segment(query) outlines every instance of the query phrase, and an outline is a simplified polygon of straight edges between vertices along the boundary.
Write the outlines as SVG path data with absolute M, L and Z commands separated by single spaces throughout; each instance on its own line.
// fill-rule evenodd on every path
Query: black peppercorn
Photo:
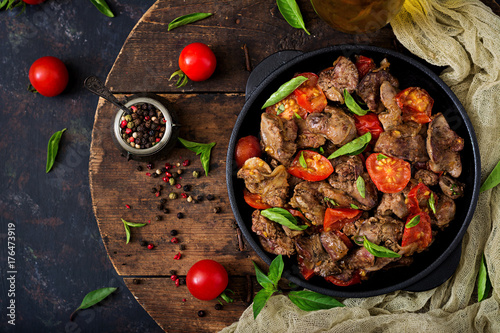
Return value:
M 204 312 L 206 311 L 200 310 L 198 312 L 198 316 L 200 317 L 204 317 L 206 313 Z
M 156 221 L 161 221 L 162 220 L 162 216 L 160 215 L 158 215 L 155 217 Z
M 164 208 L 163 211 L 164 214 L 168 214 L 169 213 L 169 209 L 168 208 Z
M 141 241 L 140 244 L 142 246 L 147 246 L 148 244 L 148 242 L 146 241 Z
M 142 171 L 143 170 L 142 166 L 138 165 L 140 166 L 137 166 L 136 170 L 137 168 L 137 171 Z
M 191 186 L 189 185 L 184 185 L 183 188 L 184 191 L 187 192 L 191 190 Z
M 154 166 L 153 163 L 148 163 L 147 166 L 147 168 L 151 170 Z
M 200 202 L 203 201 L 203 195 L 198 195 L 196 198 L 196 200 Z
M 187 247 L 183 244 L 180 244 L 179 246 L 179 250 L 184 251 L 186 248 Z
M 132 283 L 138 285 L 136 284 L 140 284 L 140 280 L 138 279 L 134 279 L 133 278 Z
M 177 213 L 177 217 L 178 219 L 182 219 L 184 216 L 182 212 L 178 212 L 180 213 Z
M 164 204 L 168 201 L 164 198 L 162 198 L 160 201 L 161 204 Z
M 214 308 L 216 309 L 214 310 L 222 310 L 223 307 L 222 306 L 220 303 L 216 303 L 218 304 L 215 304 Z
M 157 178 L 159 175 L 157 173 L 153 173 L 152 176 L 153 178 Z
M 178 235 L 178 231 L 174 229 L 170 231 L 170 235 L 173 236 L 174 236 Z
M 208 194 L 207 196 L 207 200 L 211 201 L 215 199 L 213 195 L 212 194 Z

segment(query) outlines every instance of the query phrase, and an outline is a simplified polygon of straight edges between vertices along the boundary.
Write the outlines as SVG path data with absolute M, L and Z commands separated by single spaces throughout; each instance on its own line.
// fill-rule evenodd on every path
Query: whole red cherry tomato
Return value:
M 256 136 L 248 135 L 250 136 L 243 137 L 239 139 L 235 148 L 235 158 L 237 166 L 241 168 L 247 159 L 254 157 L 261 157 L 262 154 L 259 141 Z
M 219 263 L 213 260 L 205 259 L 206 260 L 201 260 L 194 264 L 189 270 L 186 277 L 186 284 L 189 291 L 195 298 L 202 300 L 211 300 L 217 298 L 226 288 L 228 284 L 228 274 L 224 267 Z
M 193 43 L 186 46 L 181 52 L 179 59 L 179 66 L 183 73 L 192 81 L 203 81 L 209 78 L 214 73 L 216 66 L 216 59 L 214 54 L 208 46 L 202 43 Z
M 46 0 L 23 0 L 23 2 L 24 2 L 31 5 L 36 5 L 44 2 Z
M 69 80 L 69 77 L 67 69 L 63 62 L 58 58 L 50 56 L 46 56 L 35 61 L 30 68 L 29 73 L 29 78 L 32 86 L 43 96 L 52 97 L 60 94 L 66 87 Z

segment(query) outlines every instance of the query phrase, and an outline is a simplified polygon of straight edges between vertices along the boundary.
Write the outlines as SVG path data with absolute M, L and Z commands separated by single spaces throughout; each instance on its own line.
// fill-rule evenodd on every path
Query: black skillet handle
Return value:
M 439 286 L 449 279 L 455 272 L 457 268 L 460 261 L 461 255 L 461 242 L 443 263 L 437 268 L 428 275 L 414 284 L 403 289 L 407 291 L 417 292 L 426 291 L 434 288 Z
M 267 57 L 256 66 L 251 73 L 247 81 L 245 94 L 246 101 L 261 82 L 265 81 L 263 80 L 281 66 L 287 62 L 300 55 L 304 53 L 302 51 L 290 50 L 283 50 L 275 53 Z

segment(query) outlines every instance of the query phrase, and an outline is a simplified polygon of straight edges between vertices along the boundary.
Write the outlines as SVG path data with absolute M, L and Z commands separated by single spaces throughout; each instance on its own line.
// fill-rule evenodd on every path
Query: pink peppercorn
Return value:
M 165 171 L 165 175 L 168 177 L 172 177 L 172 174 L 171 173 L 167 171 L 166 173 Z
M 161 139 L 160 138 L 156 138 L 155 140 L 157 143 L 160 142 Z
M 154 247 L 154 245 L 152 244 L 150 244 L 146 247 L 150 250 L 152 250 Z
M 156 192 L 155 195 L 157 197 L 161 196 L 160 195 L 160 192 Z
M 146 176 L 150 177 L 151 175 L 151 173 L 147 172 L 146 171 Z
M 178 238 L 174 237 L 169 241 L 172 243 L 178 243 L 179 242 Z
M 165 176 L 166 177 L 164 177 L 161 179 L 165 182 L 168 182 L 169 180 L 169 178 Z
M 180 284 L 180 280 L 178 277 L 175 281 L 176 288 L 177 286 L 178 288 Z
M 150 120 L 150 117 L 149 116 L 145 116 L 144 119 L 144 120 L 148 121 L 146 120 Z
M 135 106 L 131 106 L 131 109 L 134 111 L 138 110 L 137 109 L 137 107 Z
M 181 193 L 182 198 L 187 198 L 188 197 L 186 193 Z
M 170 277 L 172 281 L 176 281 L 174 280 L 178 279 L 177 275 L 173 274 L 174 275 L 170 275 L 172 276 Z
M 187 158 L 182 164 L 184 167 L 189 166 L 190 162 Z
M 135 138 L 133 137 L 131 137 L 129 138 L 130 142 L 134 142 L 135 140 Z
M 128 124 L 126 120 L 122 120 L 124 121 L 121 121 L 120 127 L 123 128 L 125 128 L 127 125 Z
M 127 204 L 125 205 L 127 209 L 131 209 L 131 206 Z
M 182 187 L 181 184 L 177 184 L 174 186 L 178 189 L 180 189 Z
M 187 301 L 185 297 L 182 301 L 185 302 Z
M 125 130 L 126 135 L 127 134 L 128 134 L 132 133 L 132 129 L 128 128 Z
M 175 260 L 180 260 L 182 255 L 181 254 L 179 251 L 174 257 Z

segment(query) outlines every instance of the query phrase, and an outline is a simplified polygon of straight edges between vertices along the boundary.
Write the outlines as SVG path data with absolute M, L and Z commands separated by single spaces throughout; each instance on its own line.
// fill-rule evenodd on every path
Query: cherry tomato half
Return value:
M 242 167 L 247 159 L 254 157 L 261 157 L 262 154 L 259 140 L 254 136 L 250 135 L 239 139 L 235 148 L 235 158 L 237 166 L 240 168 Z
M 186 46 L 181 52 L 179 59 L 179 66 L 183 73 L 192 81 L 203 81 L 209 78 L 214 73 L 216 66 L 216 57 L 210 48 L 206 45 L 202 43 L 193 43 Z
M 305 76 L 308 80 L 303 83 L 293 92 L 296 97 L 298 104 L 303 108 L 309 112 L 322 112 L 327 105 L 327 100 L 321 88 L 317 85 L 318 77 L 315 73 L 303 73 L 295 76 Z
M 373 153 L 366 159 L 366 167 L 371 179 L 379 190 L 384 193 L 397 193 L 404 189 L 410 180 L 411 176 L 411 167 L 409 163 L 401 159 L 378 153 Z M 386 158 L 376 158 L 380 155 Z
M 419 212 L 423 210 L 422 208 L 427 209 L 429 199 L 432 192 L 430 190 L 425 184 L 419 183 L 418 185 L 413 187 L 409 192 L 407 197 L 408 201 L 407 205 L 409 210 L 411 214 L 415 215 Z
M 428 247 L 432 240 L 432 231 L 431 227 L 430 218 L 426 212 L 420 211 L 418 213 L 409 215 L 406 222 L 407 223 L 413 218 L 417 215 L 420 215 L 420 221 L 417 225 L 410 228 L 405 227 L 402 239 L 402 243 L 401 246 L 404 247 L 413 243 L 418 243 L 418 250 L 421 251 Z
M 361 277 L 358 270 L 356 270 L 353 274 L 353 275 L 348 281 L 344 281 L 333 276 L 326 276 L 325 279 L 329 282 L 333 283 L 335 285 L 344 287 L 361 283 Z
M 51 56 L 48 56 L 37 59 L 31 66 L 29 72 L 29 79 L 33 87 L 42 95 L 48 97 L 52 97 L 58 95 L 63 92 L 67 85 L 69 80 L 69 75 L 66 67 L 60 59 Z
M 374 69 L 375 69 L 376 66 L 372 58 L 360 55 L 356 57 L 356 62 L 355 64 L 358 70 L 360 80 L 369 72 Z
M 429 123 L 432 119 L 430 118 L 434 101 L 426 90 L 418 87 L 410 87 L 398 93 L 395 97 L 398 105 L 402 111 L 402 117 L 403 121 L 414 121 L 421 124 Z
M 347 224 L 352 222 L 356 220 L 361 216 L 362 212 L 361 210 L 352 209 L 348 208 L 337 208 L 333 209 L 331 208 L 327 208 L 325 214 L 323 227 L 325 231 L 336 230 L 340 230 Z
M 298 104 L 296 96 L 293 94 L 291 94 L 279 102 L 266 108 L 266 113 L 276 115 L 284 119 L 290 120 L 294 118 L 299 117 L 303 119 L 307 116 L 307 111 Z
M 380 135 L 384 131 L 379 120 L 377 115 L 371 112 L 363 116 L 359 116 L 354 114 L 355 120 L 355 124 L 357 131 L 358 135 L 360 136 L 369 132 L 371 133 L 372 137 L 370 143 L 374 144 L 378 139 Z
M 228 274 L 224 267 L 219 263 L 213 260 L 205 259 L 206 260 L 201 260 L 194 264 L 189 270 L 186 277 L 186 284 L 189 291 L 195 298 L 202 300 L 211 300 L 217 298 L 226 288 L 228 284 Z
M 322 155 L 313 151 L 307 150 L 299 151 L 288 170 L 290 174 L 301 179 L 309 181 L 319 181 L 328 178 L 333 171 L 333 167 L 328 159 Z
M 308 280 L 315 275 L 314 271 L 314 267 L 312 264 L 312 267 L 308 267 L 304 262 L 304 261 L 303 257 L 299 256 L 297 256 L 297 257 L 299 268 L 300 273 L 302 274 L 305 280 Z
M 249 192 L 247 189 L 244 189 L 244 198 L 245 202 L 253 208 L 262 210 L 265 209 L 271 208 L 271 206 L 263 202 L 261 196 L 258 194 Z

